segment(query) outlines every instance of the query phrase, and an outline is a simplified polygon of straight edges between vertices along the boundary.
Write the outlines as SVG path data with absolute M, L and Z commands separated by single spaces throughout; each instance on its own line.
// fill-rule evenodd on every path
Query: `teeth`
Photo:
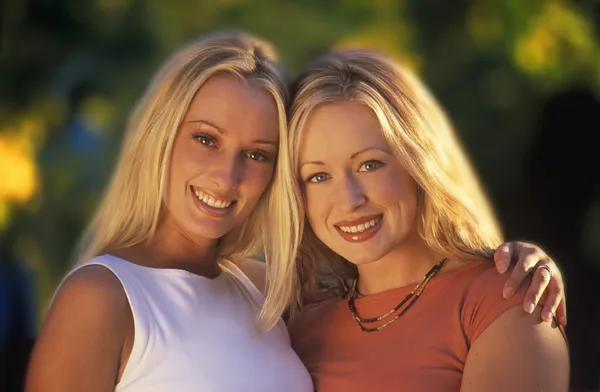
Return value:
M 216 199 L 211 196 L 207 195 L 202 192 L 195 189 L 194 188 L 194 192 L 197 198 L 204 203 L 214 208 L 225 209 L 223 208 L 228 208 L 232 203 L 232 201 L 228 201 L 220 200 Z
M 379 223 L 380 219 L 381 218 L 377 218 L 372 220 L 356 226 L 340 226 L 340 228 L 343 232 L 350 233 L 359 233 L 363 232 L 371 227 L 375 226 Z

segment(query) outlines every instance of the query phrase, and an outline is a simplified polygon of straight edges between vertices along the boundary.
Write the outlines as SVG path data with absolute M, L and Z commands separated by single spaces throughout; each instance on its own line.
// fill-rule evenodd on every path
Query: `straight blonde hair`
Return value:
M 305 124 L 314 109 L 328 103 L 345 100 L 357 101 L 370 108 L 378 118 L 382 133 L 395 155 L 416 182 L 420 215 L 418 219 L 418 233 L 433 251 L 450 256 L 491 258 L 494 249 L 502 242 L 501 231 L 473 170 L 443 110 L 420 80 L 407 69 L 380 53 L 364 50 L 347 50 L 326 55 L 313 63 L 298 79 L 295 85 L 290 115 L 288 152 L 290 156 L 289 176 L 294 180 L 286 184 L 291 187 L 287 192 L 292 195 L 295 208 L 304 216 L 305 210 L 298 170 L 299 148 Z M 295 266 L 299 282 L 295 283 L 295 291 L 290 299 L 293 313 L 305 303 L 318 300 L 324 289 L 338 295 L 346 291 L 348 281 L 355 277 L 356 271 L 352 264 L 330 250 L 319 240 L 304 217 L 294 230 L 302 241 L 293 247 L 289 259 Z
M 286 111 L 289 98 L 288 80 L 271 45 L 247 33 L 233 31 L 214 34 L 195 41 L 174 54 L 156 75 L 130 118 L 126 131 L 120 157 L 106 192 L 78 247 L 77 264 L 82 263 L 98 255 L 133 246 L 153 239 L 161 218 L 163 194 L 174 138 L 193 98 L 206 81 L 213 76 L 228 75 L 237 77 L 267 91 L 273 98 L 277 106 L 279 117 L 279 146 L 288 145 Z M 222 238 L 220 245 L 220 257 L 254 257 L 264 249 L 267 265 L 267 282 L 290 280 L 293 270 L 284 257 L 292 252 L 289 248 L 291 242 L 285 231 L 296 224 L 294 220 L 298 216 L 288 213 L 272 225 L 268 220 L 268 210 L 282 210 L 277 189 L 283 189 L 280 171 L 281 164 L 277 164 L 273 180 L 246 221 Z M 269 284 L 267 288 L 266 300 L 260 316 L 261 325 L 272 327 L 288 305 L 283 299 L 289 297 L 290 285 L 280 286 Z M 284 154 L 282 164 L 286 167 L 290 165 Z

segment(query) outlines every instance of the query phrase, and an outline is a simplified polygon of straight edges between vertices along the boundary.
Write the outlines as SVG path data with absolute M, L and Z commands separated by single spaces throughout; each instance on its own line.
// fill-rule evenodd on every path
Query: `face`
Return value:
M 220 76 L 209 79 L 199 90 L 191 103 L 175 138 L 164 201 L 168 217 L 187 233 L 195 238 L 216 239 L 223 236 L 248 217 L 271 180 L 277 155 L 278 137 L 278 113 L 274 99 L 264 90 L 232 76 Z
M 393 154 L 382 135 L 380 125 L 374 113 L 366 105 L 350 101 L 323 104 L 310 114 L 303 132 L 299 155 L 299 171 L 305 194 L 307 216 L 311 227 L 319 239 L 329 248 L 354 264 L 363 264 L 378 260 L 412 237 L 415 232 L 415 219 L 417 208 L 416 183 Z

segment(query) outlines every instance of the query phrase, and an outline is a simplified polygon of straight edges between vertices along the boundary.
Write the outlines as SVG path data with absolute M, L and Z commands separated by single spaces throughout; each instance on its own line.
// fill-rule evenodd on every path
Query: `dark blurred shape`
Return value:
M 0 392 L 13 392 L 22 391 L 24 386 L 24 379 L 28 361 L 35 338 L 35 331 L 34 302 L 32 298 L 32 285 L 28 272 L 10 253 L 6 237 L 0 241 Z
M 600 124 L 600 103 L 592 91 L 584 86 L 575 86 L 564 90 L 547 100 L 540 115 L 540 120 L 525 159 L 520 183 L 512 193 L 501 199 L 508 204 L 501 209 L 507 212 L 506 226 L 512 237 L 522 238 L 541 244 L 560 266 L 565 278 L 568 303 L 568 324 L 566 329 L 570 347 L 572 391 L 588 391 L 597 389 L 600 369 L 600 336 L 597 332 L 600 321 L 600 260 L 595 260 L 599 257 L 585 252 L 582 239 L 586 237 L 585 224 L 594 202 L 600 199 L 599 150 L 596 142 Z

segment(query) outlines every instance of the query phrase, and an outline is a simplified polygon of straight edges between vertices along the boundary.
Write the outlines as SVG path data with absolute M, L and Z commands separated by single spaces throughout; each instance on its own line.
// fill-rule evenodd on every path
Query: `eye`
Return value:
M 215 138 L 209 135 L 198 133 L 192 133 L 192 138 L 201 144 L 208 147 L 213 147 L 217 145 L 217 142 Z
M 360 167 L 359 166 L 358 172 L 366 172 L 373 171 L 384 165 L 384 163 L 380 161 L 372 160 L 364 162 Z
M 267 153 L 257 150 L 253 150 L 246 153 L 245 152 L 245 156 L 250 159 L 259 162 L 269 162 L 271 161 L 270 157 Z
M 306 181 L 308 183 L 320 183 L 326 181 L 330 179 L 330 176 L 326 173 L 317 173 L 307 178 Z

